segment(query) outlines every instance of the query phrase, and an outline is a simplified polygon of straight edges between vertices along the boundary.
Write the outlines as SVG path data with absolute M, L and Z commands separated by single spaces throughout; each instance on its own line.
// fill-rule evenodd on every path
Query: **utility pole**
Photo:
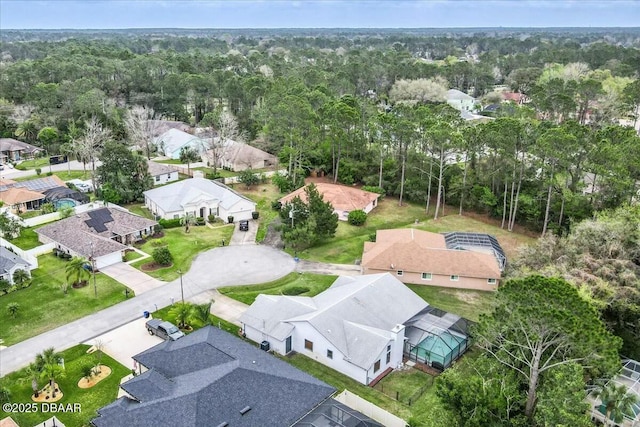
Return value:
M 181 296 L 182 303 L 184 304 L 184 298 L 183 281 L 182 274 L 181 270 L 176 271 L 179 273 L 180 277 Z
M 93 279 L 94 290 L 94 294 L 97 299 L 97 289 L 96 278 L 95 274 L 96 266 L 94 252 L 94 243 L 90 241 L 91 251 L 91 260 L 90 258 L 91 263 Z

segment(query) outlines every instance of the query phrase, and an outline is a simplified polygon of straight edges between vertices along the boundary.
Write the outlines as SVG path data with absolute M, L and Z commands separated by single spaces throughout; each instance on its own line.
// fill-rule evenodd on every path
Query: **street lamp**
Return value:
M 294 214 L 296 211 L 295 212 L 294 207 L 292 204 L 289 214 L 289 216 L 291 220 L 291 226 L 293 229 L 294 225 Z
M 181 270 L 176 271 L 179 273 L 180 277 L 181 296 L 182 303 L 184 304 L 184 296 L 183 283 L 182 274 Z

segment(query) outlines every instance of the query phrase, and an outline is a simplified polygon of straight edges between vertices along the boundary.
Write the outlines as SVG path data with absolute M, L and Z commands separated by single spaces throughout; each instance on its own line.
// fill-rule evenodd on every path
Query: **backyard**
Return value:
M 96 274 L 96 285 L 98 297 L 94 296 L 93 282 L 91 278 L 88 285 L 82 288 L 76 289 L 69 286 L 66 295 L 61 288 L 66 282 L 66 276 L 65 269 L 67 262 L 58 258 L 51 254 L 46 254 L 38 258 L 39 268 L 32 271 L 33 280 L 31 286 L 0 296 L 0 322 L 2 329 L 0 338 L 4 339 L 4 345 L 11 345 L 73 321 L 125 300 L 125 287 L 111 278 L 100 273 Z M 8 304 L 15 302 L 19 304 L 19 309 L 15 318 L 11 316 L 7 309 Z
M 15 238 L 10 240 L 11 243 L 20 248 L 24 250 L 28 250 L 36 247 L 41 245 L 38 239 L 38 236 L 35 232 L 34 228 L 27 227 L 21 229 L 19 236 Z
M 231 187 L 238 192 L 256 202 L 256 209 L 259 213 L 258 225 L 258 229 L 256 237 L 256 242 L 262 242 L 266 235 L 268 226 L 272 221 L 278 217 L 278 212 L 272 209 L 271 204 L 283 196 L 279 192 L 275 185 L 269 184 L 262 184 L 253 186 L 248 190 L 244 184 L 237 184 Z
M 431 305 L 437 308 L 456 314 L 472 321 L 477 322 L 480 314 L 487 313 L 491 310 L 491 305 L 495 297 L 495 293 L 490 291 L 480 291 L 421 285 L 408 285 L 408 287 Z
M 253 303 L 259 294 L 278 295 L 284 295 L 315 296 L 329 287 L 335 281 L 336 276 L 307 273 L 298 273 L 294 272 L 275 281 L 256 285 L 237 286 L 225 287 L 218 289 L 220 293 L 234 299 L 249 305 Z
M 165 281 L 170 281 L 179 277 L 178 270 L 185 272 L 189 270 L 193 260 L 200 253 L 213 248 L 221 246 L 222 240 L 229 241 L 234 229 L 234 225 L 217 225 L 212 228 L 205 226 L 190 226 L 190 233 L 186 233 L 183 227 L 164 229 L 164 237 L 158 238 L 149 238 L 143 245 L 135 245 L 143 251 L 151 255 L 156 248 L 167 246 L 173 257 L 173 265 L 155 270 L 143 270 L 142 266 L 151 262 L 149 259 L 140 260 L 132 264 L 135 268 L 142 270 L 147 274 L 155 278 Z
M 55 379 L 64 395 L 56 404 L 79 404 L 81 410 L 69 412 L 14 412 L 9 414 L 0 409 L 0 420 L 10 415 L 20 426 L 30 426 L 39 425 L 54 415 L 67 426 L 79 426 L 88 425 L 90 420 L 96 416 L 98 409 L 113 401 L 117 396 L 120 380 L 130 374 L 130 370 L 121 365 L 106 354 L 101 357 L 100 364 L 110 367 L 112 371 L 110 375 L 92 387 L 85 389 L 78 387 L 78 381 L 84 376 L 83 367 L 89 363 L 96 364 L 95 354 L 87 354 L 88 345 L 78 345 L 62 352 L 65 371 L 64 376 Z M 10 392 L 12 403 L 21 404 L 33 403 L 31 398 L 32 392 L 31 381 L 23 369 L 7 375 L 0 380 L 0 387 L 6 387 Z M 40 380 L 40 388 L 46 381 Z

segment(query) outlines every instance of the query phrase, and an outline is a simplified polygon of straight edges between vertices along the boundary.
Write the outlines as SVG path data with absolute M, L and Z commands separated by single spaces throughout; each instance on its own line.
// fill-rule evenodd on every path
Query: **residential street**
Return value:
M 72 160 L 69 165 L 66 163 L 42 167 L 41 177 L 46 175 L 50 168 L 52 172 L 55 172 L 71 170 L 84 170 L 84 167 L 82 163 L 74 160 Z M 6 168 L 0 172 L 0 178 L 5 179 L 10 179 L 21 178 L 31 176 L 37 177 L 35 169 L 26 170 L 22 171 L 17 169 Z M 91 164 L 87 164 L 86 167 L 87 171 L 91 171 Z M 96 169 L 101 163 L 100 161 L 96 161 Z
M 118 304 L 7 348 L 0 350 L 0 377 L 28 365 L 38 353 L 48 347 L 54 347 L 58 350 L 64 350 L 80 343 L 89 341 L 93 338 L 141 317 L 144 311 L 154 311 L 181 299 L 180 278 L 161 286 L 150 290 L 141 295 Z M 284 276 L 295 270 L 295 261 L 287 254 L 267 246 L 253 245 L 218 247 L 200 254 L 194 261 L 190 270 L 182 278 L 185 299 L 190 299 L 201 293 L 223 286 L 251 284 L 271 281 Z

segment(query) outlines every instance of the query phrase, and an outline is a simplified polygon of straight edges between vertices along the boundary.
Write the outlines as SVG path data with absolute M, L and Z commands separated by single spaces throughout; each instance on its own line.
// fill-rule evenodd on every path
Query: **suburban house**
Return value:
M 242 171 L 248 169 L 261 169 L 276 165 L 277 161 L 277 157 L 264 151 L 245 143 L 228 139 L 221 143 L 218 138 L 214 138 L 214 144 L 223 144 L 217 149 L 219 158 L 217 166 L 234 171 Z M 207 158 L 213 160 L 214 157 L 210 149 L 207 153 Z
M 13 283 L 13 274 L 18 270 L 23 270 L 30 275 L 31 269 L 30 263 L 21 258 L 21 257 L 3 246 L 0 246 L 0 279 L 6 280 L 11 283 Z
M 447 332 L 427 318 L 429 304 L 390 274 L 379 274 L 353 277 L 340 276 L 328 289 L 314 297 L 259 295 L 246 312 L 240 317 L 246 337 L 259 343 L 263 347 L 284 355 L 294 351 L 326 365 L 366 385 L 382 377 L 392 370 L 402 365 L 404 353 L 413 351 L 415 360 L 429 365 L 433 345 L 427 346 L 426 336 L 437 337 Z M 412 337 L 418 341 L 407 342 L 405 322 L 412 321 L 410 327 L 421 331 L 412 333 Z M 466 348 L 466 335 L 456 350 L 458 357 Z
M 0 165 L 9 162 L 15 162 L 21 160 L 33 159 L 37 154 L 43 152 L 43 149 L 21 141 L 11 138 L 0 138 Z
M 205 141 L 203 139 L 181 130 L 173 128 L 157 137 L 154 141 L 155 146 L 158 147 L 158 151 L 163 155 L 172 159 L 179 159 L 181 150 L 188 147 L 196 151 L 198 154 L 203 155 L 205 151 L 206 145 Z
M 630 359 L 624 359 L 622 362 L 622 368 L 618 375 L 609 381 L 614 383 L 616 387 L 624 386 L 627 391 L 627 395 L 635 396 L 635 402 L 625 411 L 622 419 L 611 425 L 622 427 L 635 427 L 640 425 L 640 362 Z M 592 392 L 586 397 L 591 405 L 591 419 L 608 426 L 611 421 L 606 419 L 607 411 L 606 404 L 596 393 Z
M 67 188 L 65 183 L 55 175 L 19 182 L 6 179 L 0 181 L 0 200 L 15 213 L 19 213 L 31 210 L 36 210 L 40 208 L 42 204 L 46 202 L 46 191 L 56 188 Z
M 157 222 L 142 217 L 117 207 L 104 207 L 86 211 L 41 227 L 35 230 L 41 243 L 53 243 L 56 250 L 75 256 L 94 260 L 98 269 L 117 263 L 122 261 L 123 254 L 129 245 L 153 233 Z
M 446 98 L 446 102 L 454 108 L 459 111 L 474 111 L 475 107 L 477 101 L 472 97 L 456 89 L 451 89 L 447 91 Z
M 496 290 L 503 270 L 506 264 L 506 258 L 500 245 L 494 237 L 486 234 L 456 232 L 440 234 L 410 228 L 402 229 L 377 230 L 375 242 L 365 242 L 361 265 L 363 274 L 375 274 L 383 272 L 389 272 L 405 283 L 482 290 Z
M 159 136 L 172 129 L 176 129 L 188 133 L 194 129 L 191 126 L 183 122 L 178 121 L 166 120 L 147 120 L 146 124 L 146 128 L 151 136 L 155 138 Z
M 338 216 L 339 220 L 346 221 L 350 212 L 354 210 L 362 210 L 367 214 L 377 206 L 380 194 L 375 193 L 348 186 L 320 182 L 315 184 L 318 191 L 322 196 L 324 201 L 330 203 L 333 207 L 334 211 Z M 278 200 L 284 205 L 291 202 L 295 197 L 299 197 L 302 201 L 306 202 L 305 186 L 296 190 Z
M 528 102 L 529 102 L 529 98 L 524 94 L 515 92 L 502 92 L 501 94 L 501 98 L 503 102 L 513 102 L 518 105 L 522 105 Z
M 225 219 L 230 216 L 234 216 L 234 221 L 252 219 L 252 213 L 256 208 L 256 204 L 252 201 L 219 182 L 197 177 L 176 182 L 144 192 L 145 198 L 145 205 L 157 218 L 174 219 L 183 217 L 187 214 L 191 214 L 197 217 L 207 218 L 210 214 Z
M 333 400 L 334 388 L 244 341 L 217 328 L 209 326 L 198 330 L 176 341 L 166 341 L 134 356 L 138 374 L 120 386 L 125 395 L 98 410 L 98 416 L 90 422 L 94 427 L 149 426 L 180 426 L 184 427 L 217 426 L 271 426 L 275 427 L 304 426 L 344 426 L 381 427 L 381 425 Z M 315 424 L 318 419 L 322 424 Z
M 148 169 L 150 174 L 153 179 L 154 185 L 160 185 L 179 180 L 179 174 L 177 170 L 173 169 L 169 166 L 164 164 L 154 162 L 150 160 L 148 162 Z

